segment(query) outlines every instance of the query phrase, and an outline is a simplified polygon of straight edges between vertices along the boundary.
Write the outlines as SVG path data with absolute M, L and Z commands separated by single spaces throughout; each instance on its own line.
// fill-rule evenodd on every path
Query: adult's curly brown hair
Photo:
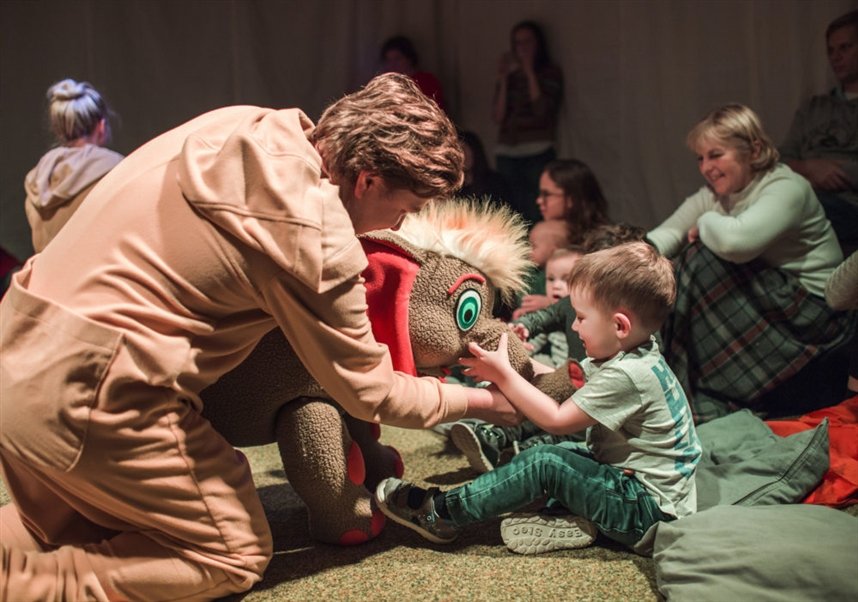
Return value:
M 410 77 L 394 73 L 385 73 L 374 78 L 363 88 L 336 101 L 324 111 L 312 135 L 328 171 L 336 182 L 354 182 L 362 170 L 381 176 L 391 188 L 406 189 L 422 197 L 448 197 L 462 185 L 464 156 L 454 125 L 434 101 L 424 95 Z

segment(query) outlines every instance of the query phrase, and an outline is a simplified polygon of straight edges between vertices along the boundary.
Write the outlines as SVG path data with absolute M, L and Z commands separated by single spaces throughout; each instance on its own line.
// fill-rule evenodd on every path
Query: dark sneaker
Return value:
M 513 514 L 501 521 L 501 536 L 504 542 L 511 551 L 521 554 L 536 554 L 565 549 L 583 548 L 592 544 L 597 534 L 597 529 L 592 522 L 571 514 L 560 515 L 534 514 Z
M 465 456 L 470 466 L 477 472 L 482 474 L 493 470 L 500 460 L 501 450 L 495 442 L 496 438 L 491 436 L 491 426 L 473 424 L 468 422 L 460 421 L 454 423 L 450 431 L 450 438 L 454 444 Z
M 408 500 L 420 489 L 405 481 L 391 477 L 380 482 L 375 493 L 376 502 L 384 514 L 392 520 L 415 531 L 430 541 L 437 543 L 451 543 L 458 537 L 458 530 L 451 521 L 440 517 L 434 509 L 434 495 L 440 492 L 438 488 L 431 488 L 424 491 L 422 500 Z
M 563 437 L 546 434 L 542 435 L 535 435 L 523 441 L 513 441 L 512 445 L 513 451 L 513 456 L 517 455 L 529 448 L 547 444 L 555 444 L 560 441 L 565 440 Z

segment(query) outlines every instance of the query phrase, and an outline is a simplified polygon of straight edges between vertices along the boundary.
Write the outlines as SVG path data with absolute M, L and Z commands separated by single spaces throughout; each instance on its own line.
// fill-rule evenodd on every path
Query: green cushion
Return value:
M 855 600 L 858 595 L 858 519 L 844 512 L 821 506 L 805 505 L 782 505 L 778 506 L 718 506 L 679 520 L 658 525 L 654 547 L 657 581 L 660 592 L 670 601 L 718 602 L 731 601 L 777 602 L 823 600 Z
M 698 431 L 703 451 L 696 475 L 698 511 L 718 505 L 761 505 L 794 503 L 802 500 L 820 483 L 829 467 L 828 419 L 813 429 L 782 437 L 775 435 L 763 421 L 746 409 L 698 426 Z

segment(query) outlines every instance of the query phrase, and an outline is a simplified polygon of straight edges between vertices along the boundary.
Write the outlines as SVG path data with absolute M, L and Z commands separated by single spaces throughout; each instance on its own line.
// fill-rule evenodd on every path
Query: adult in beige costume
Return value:
M 271 536 L 244 458 L 200 416 L 200 391 L 243 360 L 267 331 L 279 326 L 310 373 L 347 412 L 361 420 L 422 428 L 463 415 L 510 423 L 516 414 L 504 397 L 486 389 L 469 389 L 394 372 L 387 349 L 373 340 L 360 273 L 367 261 L 355 234 L 399 225 L 406 214 L 460 186 L 463 156 L 450 120 L 407 77 L 386 73 L 327 109 L 315 127 L 301 111 L 232 107 L 209 112 L 143 145 L 109 173 L 46 249 L 21 269 L 0 306 L 1 465 L 15 504 L 0 509 L 2 560 L 0 596 L 17 600 L 204 600 L 246 590 L 259 580 L 272 554 Z
M 123 156 L 103 146 L 110 140 L 109 109 L 101 94 L 87 82 L 65 79 L 52 85 L 47 92 L 51 128 L 58 145 L 43 155 L 36 166 L 27 174 L 24 185 L 26 193 L 25 210 L 32 234 L 32 244 L 36 252 L 41 252 L 77 209 L 99 180 L 122 160 Z

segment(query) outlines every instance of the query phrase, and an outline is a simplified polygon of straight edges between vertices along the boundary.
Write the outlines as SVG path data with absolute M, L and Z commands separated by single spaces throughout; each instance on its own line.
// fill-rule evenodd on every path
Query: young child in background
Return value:
M 567 359 L 583 360 L 586 355 L 580 339 L 571 328 L 576 316 L 569 300 L 568 283 L 568 276 L 577 261 L 583 254 L 597 251 L 616 246 L 623 243 L 643 240 L 646 231 L 642 228 L 622 223 L 598 226 L 585 235 L 583 244 L 579 246 L 570 246 L 551 255 L 551 260 L 559 254 L 560 264 L 554 268 L 554 279 L 550 274 L 550 260 L 546 267 L 546 290 L 552 304 L 543 309 L 525 314 L 515 320 L 510 326 L 514 333 L 524 342 L 531 342 L 534 338 L 556 330 L 563 331 L 568 352 L 560 361 L 549 364 L 555 367 L 565 364 Z M 553 287 L 551 292 L 548 287 Z
M 465 456 L 472 469 L 479 473 L 490 471 L 516 454 L 531 446 L 571 440 L 583 440 L 583 433 L 560 435 L 548 433 L 528 420 L 509 428 L 470 420 L 455 422 L 448 431 L 453 443 Z M 564 283 L 567 295 L 548 307 L 526 314 L 509 325 L 513 333 L 525 342 L 544 336 L 546 332 L 562 329 L 567 345 L 567 355 L 563 362 L 583 360 L 586 356 L 582 342 L 572 328 L 576 315 L 568 295 L 568 284 Z M 613 247 L 626 242 L 642 241 L 647 233 L 643 228 L 624 223 L 597 226 L 587 234 L 581 247 L 566 247 L 587 253 Z
M 547 308 L 526 314 L 516 323 L 531 322 L 530 335 L 522 339 L 534 360 L 553 368 L 564 366 L 569 356 L 583 358 L 583 347 L 579 339 L 570 328 L 571 322 L 566 324 L 562 318 L 558 320 L 557 303 L 569 296 L 568 277 L 577 260 L 585 254 L 582 246 L 571 246 L 557 249 L 550 256 L 546 264 L 546 295 L 552 303 Z
M 696 511 L 695 473 L 701 450 L 684 392 L 662 357 L 653 335 L 661 327 L 676 297 L 672 264 L 652 247 L 640 241 L 589 254 L 580 259 L 570 275 L 570 295 L 577 317 L 574 325 L 589 355 L 582 364 L 586 384 L 560 405 L 515 372 L 509 362 L 506 333 L 501 338 L 497 351 L 489 352 L 472 343 L 469 348 L 474 357 L 460 360 L 474 377 L 494 383 L 520 411 L 546 431 L 566 434 L 588 428 L 586 446 L 572 442 L 531 447 L 505 464 L 467 484 L 444 492 L 434 487 L 427 490 L 393 477 L 380 482 L 375 497 L 385 515 L 436 543 L 452 543 L 462 527 L 514 511 L 547 496 L 553 505 L 551 513 L 515 514 L 501 521 L 501 537 L 511 551 L 526 554 L 586 546 L 593 542 L 597 532 L 632 548 L 653 524 L 689 515 Z M 570 514 L 557 514 L 559 505 Z
M 535 223 L 531 229 L 529 236 L 531 247 L 531 258 L 535 266 L 528 283 L 528 293 L 521 298 L 518 306 L 512 313 L 513 319 L 525 314 L 548 306 L 551 302 L 545 291 L 546 278 L 545 270 L 548 259 L 556 249 L 565 247 L 568 243 L 568 228 L 564 220 L 546 220 Z

